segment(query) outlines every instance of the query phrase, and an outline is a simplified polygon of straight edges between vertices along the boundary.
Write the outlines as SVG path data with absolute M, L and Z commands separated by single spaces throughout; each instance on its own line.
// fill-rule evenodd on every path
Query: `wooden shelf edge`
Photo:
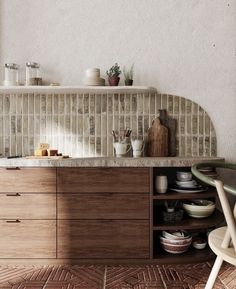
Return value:
M 180 193 L 171 191 L 167 191 L 167 193 L 163 194 L 154 194 L 153 196 L 153 200 L 163 200 L 180 199 L 178 200 L 186 199 L 190 199 L 203 198 L 201 199 L 209 198 L 217 196 L 217 192 L 215 188 L 211 188 L 207 190 L 208 191 L 197 193 Z
M 216 256 L 211 250 L 208 246 L 206 248 L 202 250 L 198 250 L 193 248 L 190 249 L 186 252 L 182 254 L 174 254 L 168 253 L 164 251 L 155 254 L 153 260 L 158 264 L 177 264 L 192 263 L 196 263 L 205 261 L 209 261 L 215 258 Z

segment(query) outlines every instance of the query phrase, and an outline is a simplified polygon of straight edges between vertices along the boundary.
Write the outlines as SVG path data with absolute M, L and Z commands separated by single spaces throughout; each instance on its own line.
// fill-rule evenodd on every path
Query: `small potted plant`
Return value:
M 128 71 L 124 65 L 123 69 L 123 73 L 125 78 L 125 85 L 128 86 L 132 86 L 133 82 L 133 71 L 134 65 L 133 63 L 129 70 Z
M 110 86 L 118 86 L 120 78 L 119 75 L 121 74 L 120 65 L 119 67 L 118 63 L 115 63 L 110 69 L 106 71 L 106 73 L 108 76 L 108 81 Z

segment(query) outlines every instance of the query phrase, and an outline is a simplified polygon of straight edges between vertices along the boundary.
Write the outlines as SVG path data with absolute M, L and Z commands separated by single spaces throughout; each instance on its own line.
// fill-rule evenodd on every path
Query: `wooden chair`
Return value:
M 227 226 L 215 229 L 209 234 L 208 241 L 210 247 L 217 257 L 207 282 L 205 289 L 212 289 L 222 264 L 224 260 L 225 261 L 235 266 L 236 266 L 236 202 L 234 205 L 234 209 L 232 210 L 230 205 L 228 199 L 226 192 L 227 192 L 236 196 L 236 188 L 227 185 L 223 185 L 222 181 L 218 180 L 214 180 L 200 173 L 197 169 L 207 166 L 225 168 L 236 170 L 236 164 L 216 163 L 203 163 L 192 166 L 192 173 L 198 178 L 207 184 L 212 185 L 216 187 L 219 198 L 225 218 Z

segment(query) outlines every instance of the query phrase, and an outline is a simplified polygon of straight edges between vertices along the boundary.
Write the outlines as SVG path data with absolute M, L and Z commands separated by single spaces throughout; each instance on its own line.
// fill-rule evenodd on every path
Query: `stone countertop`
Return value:
M 28 159 L 23 157 L 21 158 L 8 159 L 6 158 L 0 158 L 0 167 L 10 168 L 11 167 L 182 167 L 191 166 L 196 163 L 205 162 L 217 161 L 219 162 L 224 161 L 224 158 L 210 157 L 143 157 L 139 158 L 125 157 L 120 158 L 114 157 L 92 157 L 78 158 L 56 159 Z

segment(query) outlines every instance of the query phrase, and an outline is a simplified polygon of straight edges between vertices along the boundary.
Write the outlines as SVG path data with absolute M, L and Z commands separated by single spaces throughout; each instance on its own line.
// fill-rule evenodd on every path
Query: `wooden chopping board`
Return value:
M 164 157 L 168 156 L 168 128 L 162 125 L 161 126 L 160 120 L 161 119 L 157 118 L 152 121 L 152 125 L 148 130 L 147 150 L 147 152 L 148 156 L 153 157 Z
M 159 118 L 161 122 L 161 124 L 168 128 L 168 156 L 176 156 L 176 137 L 177 123 L 176 119 L 169 117 L 166 109 L 161 109 L 163 110 L 159 110 L 159 114 L 160 114 Z
M 46 159 L 51 160 L 55 160 L 68 158 L 69 157 L 61 156 L 27 156 L 23 158 L 30 159 L 43 159 L 48 160 Z

